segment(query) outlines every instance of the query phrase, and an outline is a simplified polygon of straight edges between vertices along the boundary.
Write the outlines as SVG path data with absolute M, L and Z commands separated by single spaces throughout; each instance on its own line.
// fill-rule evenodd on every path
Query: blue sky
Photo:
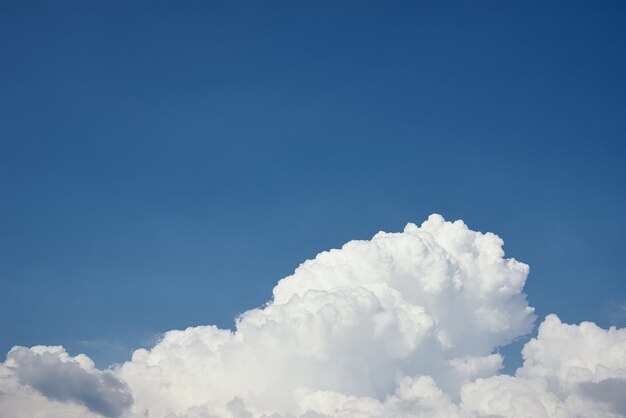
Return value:
M 506 253 L 532 266 L 526 291 L 540 318 L 554 311 L 566 322 L 594 321 L 603 326 L 626 326 L 626 225 L 625 214 L 626 146 L 626 7 L 623 2 L 555 1 L 373 2 L 267 0 L 250 2 L 146 2 L 91 4 L 80 2 L 1 2 L 0 16 L 0 350 L 5 354 L 12 345 L 63 344 L 71 353 L 87 352 L 100 366 L 126 359 L 133 348 L 152 344 L 160 331 L 202 324 L 232 325 L 232 317 L 270 299 L 272 286 L 306 259 L 352 239 L 368 239 L 379 230 L 398 231 L 408 222 L 421 223 L 432 212 L 464 221 L 473 229 L 498 233 L 505 241 Z

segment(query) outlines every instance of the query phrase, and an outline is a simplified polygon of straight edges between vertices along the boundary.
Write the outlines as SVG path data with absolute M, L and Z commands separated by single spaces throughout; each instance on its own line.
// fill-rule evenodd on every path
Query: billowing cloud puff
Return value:
M 86 355 L 69 356 L 61 346 L 36 346 L 31 348 L 15 347 L 8 353 L 6 362 L 0 368 L 0 379 L 2 392 L 9 390 L 10 396 L 3 392 L 0 396 L 0 407 L 8 409 L 7 402 L 16 402 L 19 406 L 20 411 L 30 411 L 30 417 L 46 411 L 31 411 L 33 401 L 43 405 L 54 402 L 63 403 L 67 402 L 82 406 L 94 413 L 107 417 L 117 417 L 132 404 L 132 398 L 128 386 L 110 371 L 101 371 L 96 369 L 92 361 Z M 24 396 L 21 403 L 19 399 L 20 386 L 32 395 L 35 391 L 38 396 Z M 83 408 L 68 408 L 81 416 L 86 415 Z M 42 407 L 54 409 L 53 405 Z
M 209 326 L 167 332 L 152 350 L 137 349 L 131 360 L 111 370 L 97 371 L 85 356 L 69 357 L 61 348 L 15 348 L 0 369 L 0 406 L 14 417 L 37 415 L 15 409 L 20 399 L 33 399 L 107 416 L 182 418 L 234 417 L 265 418 L 378 417 L 566 417 L 573 416 L 614 417 L 626 413 L 622 394 L 626 385 L 626 330 L 604 330 L 592 324 L 564 325 L 552 314 L 540 326 L 538 336 L 524 347 L 524 365 L 512 376 L 496 374 L 503 364 L 497 348 L 530 331 L 535 317 L 522 292 L 529 266 L 504 256 L 502 240 L 494 234 L 471 231 L 462 221 L 448 222 L 434 214 L 419 227 L 410 223 L 402 233 L 378 233 L 370 241 L 353 241 L 336 250 L 325 252 L 299 266 L 294 274 L 279 281 L 273 292 L 274 298 L 263 307 L 246 312 L 237 318 L 234 332 Z M 73 415 L 51 412 L 40 416 L 52 417 Z
M 538 336 L 527 343 L 523 350 L 524 363 L 514 376 L 496 376 L 485 379 L 478 379 L 462 388 L 463 407 L 480 415 L 494 415 L 508 417 L 617 417 L 626 416 L 626 329 L 603 329 L 590 322 L 574 325 L 563 324 L 556 315 L 549 315 L 540 326 Z

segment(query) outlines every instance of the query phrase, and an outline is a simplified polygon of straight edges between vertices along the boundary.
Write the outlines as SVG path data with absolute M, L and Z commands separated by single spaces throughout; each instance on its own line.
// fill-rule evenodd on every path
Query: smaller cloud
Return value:
M 125 409 L 132 405 L 133 400 L 127 385 L 108 370 L 102 371 L 95 368 L 93 363 L 87 356 L 81 355 L 74 357 L 69 356 L 64 348 L 56 346 L 37 346 L 30 348 L 17 346 L 8 353 L 5 365 L 13 372 L 21 384 L 31 387 L 50 400 L 65 402 L 73 402 L 84 406 L 91 411 L 112 418 L 119 417 Z
M 626 401 L 624 397 L 626 390 L 626 329 L 609 328 L 603 329 L 590 322 L 573 325 L 562 323 L 556 315 L 550 314 L 540 326 L 537 337 L 530 340 L 523 349 L 524 363 L 514 376 L 501 375 L 477 380 L 464 386 L 462 392 L 462 408 L 481 416 L 495 415 L 513 418 L 536 417 L 554 418 L 587 417 L 618 418 L 626 416 Z

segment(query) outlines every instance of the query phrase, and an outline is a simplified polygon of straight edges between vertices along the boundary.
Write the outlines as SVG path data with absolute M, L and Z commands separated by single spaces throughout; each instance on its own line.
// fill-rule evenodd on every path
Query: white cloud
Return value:
M 151 350 L 137 350 L 130 361 L 113 370 L 98 372 L 86 358 L 62 355 L 49 374 L 70 382 L 60 390 L 24 371 L 36 356 L 23 348 L 12 351 L 2 368 L 9 376 L 0 381 L 0 401 L 44 394 L 46 402 L 67 402 L 67 408 L 85 408 L 108 416 L 149 417 L 283 417 L 382 417 L 575 416 L 613 417 L 624 413 L 625 405 L 620 396 L 625 380 L 624 330 L 603 330 L 592 324 L 565 325 L 552 315 L 540 327 L 538 337 L 524 347 L 524 366 L 513 376 L 496 375 L 503 361 L 495 349 L 530 331 L 535 317 L 522 292 L 529 266 L 504 256 L 502 240 L 494 234 L 473 232 L 462 221 L 448 222 L 434 214 L 419 227 L 410 223 L 402 233 L 379 233 L 368 241 L 351 241 L 338 250 L 324 252 L 299 266 L 294 274 L 279 281 L 273 292 L 274 298 L 264 307 L 246 312 L 237 319 L 235 332 L 210 326 L 168 332 Z M 72 381 L 88 382 L 89 391 L 72 385 Z M 24 354 L 28 361 L 14 361 L 15 353 Z M 12 413 L 15 418 L 34 415 Z
M 531 340 L 523 349 L 524 364 L 513 376 L 495 376 L 468 384 L 463 388 L 462 397 L 465 408 L 478 413 L 514 417 L 534 416 L 539 417 L 613 417 L 624 416 L 626 412 L 626 329 L 603 329 L 590 322 L 574 325 L 563 324 L 556 315 L 549 315 L 540 326 L 537 338 Z
M 128 386 L 110 371 L 101 371 L 96 369 L 92 361 L 86 355 L 69 356 L 61 346 L 36 346 L 31 348 L 15 347 L 8 353 L 6 362 L 0 368 L 0 388 L 3 392 L 0 396 L 0 405 L 8 410 L 8 403 L 32 416 L 44 412 L 51 414 L 50 410 L 59 409 L 59 404 L 66 403 L 75 404 L 66 409 L 62 407 L 58 415 L 69 415 L 86 416 L 91 415 L 83 408 L 106 417 L 119 417 L 133 402 Z M 32 409 L 33 404 L 41 405 L 41 411 Z M 15 411 L 11 416 L 18 416 Z

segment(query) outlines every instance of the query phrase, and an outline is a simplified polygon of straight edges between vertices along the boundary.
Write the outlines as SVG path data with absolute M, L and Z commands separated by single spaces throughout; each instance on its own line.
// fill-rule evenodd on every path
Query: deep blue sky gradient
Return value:
M 380 230 L 399 231 L 407 221 L 419 223 L 433 212 L 464 221 L 474 229 L 497 232 L 504 240 L 507 254 L 531 265 L 527 293 L 540 318 L 553 311 L 569 322 L 592 320 L 603 326 L 626 326 L 626 24 L 626 3 L 619 1 L 371 1 L 277 0 L 186 2 L 28 2 L 0 1 L 0 351 L 5 354 L 12 345 L 60 344 L 93 357 L 101 366 L 126 359 L 133 348 L 148 345 L 164 330 L 204 324 L 232 327 L 235 315 L 269 300 L 274 283 L 306 259 L 352 239 L 367 239 Z

